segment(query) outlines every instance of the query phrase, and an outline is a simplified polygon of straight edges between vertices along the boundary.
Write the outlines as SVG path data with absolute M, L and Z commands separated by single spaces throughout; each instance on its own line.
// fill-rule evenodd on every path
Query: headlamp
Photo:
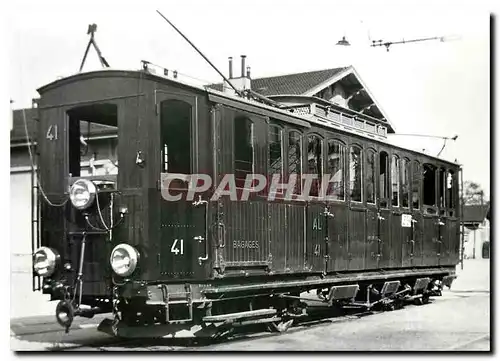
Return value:
M 60 257 L 58 253 L 54 250 L 50 248 L 46 247 L 41 247 L 34 253 L 33 258 L 33 266 L 34 270 L 39 276 L 46 277 L 51 276 L 54 272 L 59 261 Z
M 118 276 L 125 277 L 131 275 L 136 269 L 139 258 L 139 252 L 133 247 L 127 244 L 120 244 L 115 247 L 111 253 L 110 259 L 110 263 L 113 270 Z
M 75 208 L 82 210 L 87 208 L 91 206 L 96 196 L 96 188 L 95 184 L 91 181 L 86 179 L 79 179 L 73 183 L 70 189 L 70 198 L 71 202 Z

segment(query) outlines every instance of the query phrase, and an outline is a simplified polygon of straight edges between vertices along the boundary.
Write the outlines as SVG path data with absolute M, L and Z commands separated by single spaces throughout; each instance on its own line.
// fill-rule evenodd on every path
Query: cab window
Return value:
M 253 127 L 253 123 L 249 118 L 242 116 L 237 116 L 234 120 L 234 162 L 235 182 L 237 187 L 242 188 L 244 187 L 247 175 L 252 174 L 254 166 L 254 148 Z
M 182 101 L 174 99 L 161 101 L 161 129 L 162 151 L 162 172 L 187 174 L 191 174 L 191 116 L 192 112 L 191 105 Z

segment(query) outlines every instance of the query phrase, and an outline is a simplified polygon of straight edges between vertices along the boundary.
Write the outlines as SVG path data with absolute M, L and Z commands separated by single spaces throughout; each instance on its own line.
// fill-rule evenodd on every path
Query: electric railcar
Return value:
M 297 98 L 296 105 L 280 106 L 266 101 L 198 87 L 148 72 L 147 63 L 141 71 L 100 70 L 60 79 L 38 89 L 40 97 L 34 101 L 38 112 L 37 169 L 38 190 L 36 203 L 33 271 L 39 289 L 59 302 L 56 311 L 57 321 L 68 330 L 75 316 L 91 317 L 98 313 L 111 313 L 111 318 L 102 323 L 100 329 L 124 337 L 204 335 L 220 335 L 240 325 L 264 323 L 282 331 L 308 312 L 306 292 L 315 300 L 331 307 L 390 308 L 397 302 L 408 298 L 423 303 L 452 283 L 459 258 L 459 165 L 430 156 L 391 145 L 385 139 L 385 122 L 316 98 Z M 117 172 L 104 175 L 87 174 L 82 168 L 82 143 L 87 123 L 117 127 Z M 250 185 L 244 182 L 250 174 L 264 175 L 268 181 L 275 173 L 282 179 L 315 174 L 308 188 L 302 180 L 284 190 L 267 187 L 248 193 L 245 201 L 226 194 L 215 198 L 224 176 L 233 175 L 238 198 Z M 172 175 L 206 174 L 214 182 L 189 198 L 189 184 L 176 178 L 165 187 L 165 177 Z M 330 181 L 320 197 L 321 179 L 329 175 Z M 166 200 L 165 192 L 176 198 Z

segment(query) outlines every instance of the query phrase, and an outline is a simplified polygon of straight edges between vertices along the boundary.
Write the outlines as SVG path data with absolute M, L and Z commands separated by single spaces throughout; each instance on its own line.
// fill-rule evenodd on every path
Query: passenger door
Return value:
M 348 206 L 345 204 L 329 204 L 329 211 L 333 216 L 328 218 L 328 257 L 328 265 L 327 270 L 328 272 L 335 271 L 346 271 L 348 268 L 348 259 L 347 236 Z
M 156 89 L 155 96 L 157 108 L 158 120 L 160 124 L 160 158 L 161 168 L 160 180 L 161 184 L 160 217 L 160 232 L 159 261 L 161 274 L 174 279 L 184 279 L 199 276 L 204 266 L 204 259 L 207 255 L 208 232 L 206 219 L 208 206 L 206 196 L 202 196 L 203 203 L 195 203 L 196 199 L 188 199 L 188 178 L 192 173 L 197 173 L 198 167 L 197 121 L 198 121 L 197 97 L 191 94 L 175 93 Z
M 306 234 L 307 234 L 306 245 L 306 267 L 309 271 L 318 272 L 322 272 L 326 270 L 325 258 L 326 252 L 326 240 L 325 238 L 327 233 L 326 224 L 327 220 L 324 213 L 325 209 L 325 205 L 318 203 L 309 203 L 306 207 L 306 225 L 307 229 Z
M 367 269 L 375 269 L 379 267 L 379 263 L 381 255 L 381 247 L 379 230 L 379 222 L 378 211 L 375 209 L 369 208 L 366 213 L 367 233 L 366 246 L 366 250 L 365 257 L 366 263 L 365 265 Z

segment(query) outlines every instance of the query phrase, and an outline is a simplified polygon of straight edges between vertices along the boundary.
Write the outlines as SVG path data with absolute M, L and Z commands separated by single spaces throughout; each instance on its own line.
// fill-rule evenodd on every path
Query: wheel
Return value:
M 271 332 L 275 332 L 282 333 L 286 332 L 292 325 L 294 320 L 292 319 L 290 320 L 277 322 L 273 322 L 269 324 L 268 330 Z
M 414 304 L 417 305 L 423 305 L 424 303 L 422 299 L 422 297 L 419 297 L 414 299 Z
M 422 297 L 422 304 L 428 304 L 430 299 L 429 300 L 429 296 L 428 294 L 424 294 Z

